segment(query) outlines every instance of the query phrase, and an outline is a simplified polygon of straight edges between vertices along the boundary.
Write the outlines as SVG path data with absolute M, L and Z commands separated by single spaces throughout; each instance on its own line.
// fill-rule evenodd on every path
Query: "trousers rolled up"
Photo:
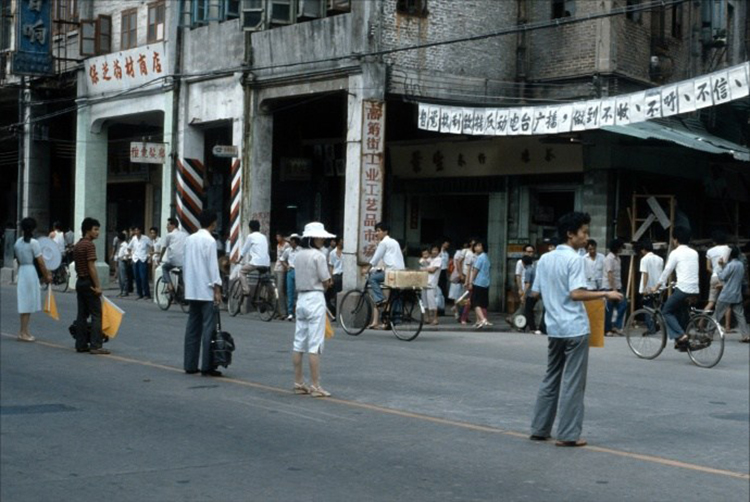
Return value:
M 727 309 L 731 309 L 732 312 L 737 320 L 738 325 L 737 326 L 739 332 L 743 337 L 750 336 L 750 331 L 745 316 L 744 308 L 742 303 L 734 303 L 732 304 L 719 301 L 716 304 L 716 310 L 713 318 L 721 325 L 724 321 L 722 320 Z
M 535 436 L 550 437 L 555 418 L 559 415 L 556 439 L 560 441 L 577 441 L 581 435 L 584 416 L 584 397 L 586 385 L 589 347 L 589 334 L 581 336 L 566 338 L 548 337 L 548 358 L 546 374 L 539 390 L 531 426 L 531 434 Z
M 211 357 L 211 338 L 216 327 L 215 314 L 215 309 L 213 301 L 205 301 L 189 300 L 189 314 L 185 333 L 184 346 L 184 370 L 190 372 L 197 371 L 200 356 L 200 371 L 205 372 L 214 369 Z
M 371 288 L 371 295 L 376 304 L 382 303 L 385 299 L 381 286 L 385 279 L 385 271 L 379 270 L 371 273 L 368 279 L 368 282 Z
M 680 320 L 685 317 L 686 307 L 686 301 L 691 295 L 683 292 L 679 289 L 675 288 L 672 294 L 665 303 L 662 309 L 662 313 L 666 326 L 669 339 L 675 339 L 681 336 L 685 331 L 685 327 Z

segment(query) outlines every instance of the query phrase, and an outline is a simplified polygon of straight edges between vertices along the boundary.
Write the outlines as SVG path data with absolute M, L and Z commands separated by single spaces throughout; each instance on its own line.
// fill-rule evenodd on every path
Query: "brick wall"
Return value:
M 373 27 L 376 34 L 379 27 L 382 31 L 382 50 L 485 33 L 516 24 L 517 20 L 517 2 L 513 0 L 428 0 L 428 14 L 423 17 L 404 15 L 396 12 L 396 0 L 383 0 L 383 15 L 380 21 L 381 25 Z M 399 68 L 444 72 L 463 76 L 503 80 L 513 80 L 515 76 L 516 58 L 516 36 L 502 36 L 479 41 L 441 46 L 420 50 L 391 54 L 386 57 L 386 62 Z

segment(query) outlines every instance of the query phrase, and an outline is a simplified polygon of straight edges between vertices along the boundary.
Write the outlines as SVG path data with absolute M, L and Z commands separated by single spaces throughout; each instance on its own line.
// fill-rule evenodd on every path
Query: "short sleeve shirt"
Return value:
M 295 287 L 297 292 L 316 291 L 325 291 L 323 283 L 330 278 L 329 270 L 326 262 L 326 258 L 324 254 L 318 250 L 314 249 L 305 249 L 296 254 L 295 263 Z
M 88 266 L 89 261 L 96 261 L 97 258 L 95 244 L 89 239 L 83 238 L 75 245 L 74 252 L 74 258 L 76 273 L 79 278 L 90 278 Z
M 474 279 L 473 284 L 477 286 L 488 288 L 490 284 L 490 262 L 488 257 L 486 253 L 481 253 L 483 254 L 479 255 L 473 265 L 473 268 L 477 270 L 477 274 Z
M 620 258 L 611 252 L 605 257 L 604 263 L 603 280 L 603 289 L 618 290 L 622 290 L 622 282 L 621 263 Z M 610 284 L 609 279 L 609 272 L 613 273 L 614 284 Z
M 656 286 L 663 270 L 663 259 L 651 252 L 650 252 L 642 258 L 640 263 L 639 272 L 648 274 L 647 283 L 645 287 L 650 289 Z M 644 287 L 642 279 L 639 282 L 639 293 L 644 293 Z
M 531 291 L 541 293 L 546 311 L 544 317 L 549 337 L 565 338 L 583 336 L 590 333 L 588 317 L 583 302 L 575 301 L 571 298 L 570 293 L 578 289 L 586 289 L 587 283 L 585 274 L 583 258 L 567 245 L 559 245 L 555 250 L 544 254 L 536 265 L 536 276 Z
M 717 277 L 717 270 L 719 267 L 719 260 L 723 258 L 725 262 L 728 260 L 730 252 L 729 246 L 725 245 L 718 245 L 709 249 L 706 253 L 706 257 L 711 261 L 712 267 L 712 277 Z
M 23 238 L 19 238 L 14 245 L 14 250 L 16 258 L 20 265 L 33 265 L 34 259 L 42 255 L 40 245 L 36 239 L 31 239 L 27 244 Z

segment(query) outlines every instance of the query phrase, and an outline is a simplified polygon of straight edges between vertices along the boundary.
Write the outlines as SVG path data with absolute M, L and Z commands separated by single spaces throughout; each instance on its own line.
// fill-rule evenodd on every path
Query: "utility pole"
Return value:
M 20 129 L 19 133 L 18 162 L 17 197 L 17 212 L 16 219 L 17 235 L 20 235 L 20 222 L 22 218 L 23 198 L 23 185 L 25 166 L 24 140 L 25 132 L 25 93 L 26 81 L 25 76 L 21 76 L 21 84 L 19 92 L 19 119 Z

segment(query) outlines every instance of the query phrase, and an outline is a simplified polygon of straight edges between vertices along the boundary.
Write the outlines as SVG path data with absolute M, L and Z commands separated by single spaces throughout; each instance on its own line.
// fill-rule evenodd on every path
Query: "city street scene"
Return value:
M 0 0 L 0 309 L 0 499 L 11 501 L 455 500 L 572 501 L 750 501 L 750 0 Z

